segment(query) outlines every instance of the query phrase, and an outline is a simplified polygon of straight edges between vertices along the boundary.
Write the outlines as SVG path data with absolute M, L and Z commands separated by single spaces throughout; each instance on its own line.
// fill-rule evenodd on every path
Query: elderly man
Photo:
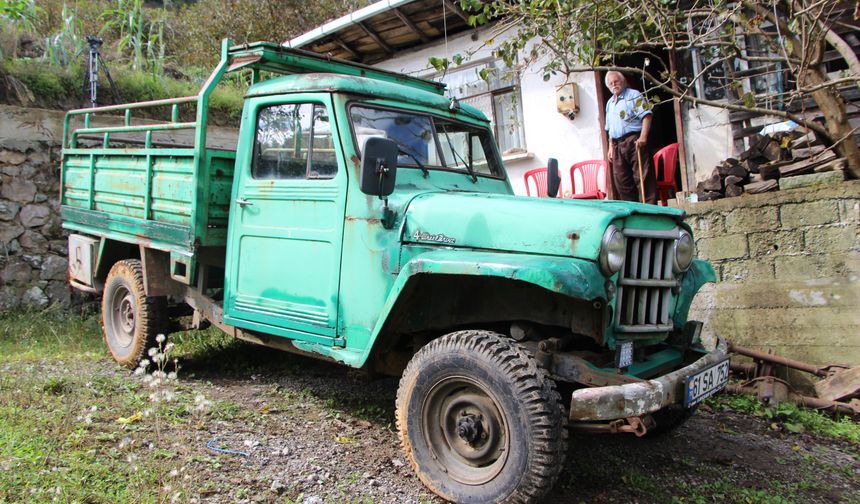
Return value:
M 637 148 L 640 151 L 644 181 L 645 202 L 653 204 L 657 203 L 656 177 L 652 168 L 651 155 L 647 142 L 652 116 L 650 109 L 646 107 L 646 101 L 640 92 L 626 87 L 625 77 L 620 72 L 611 71 L 606 74 L 605 83 L 613 95 L 606 104 L 606 128 L 609 139 L 609 150 L 608 157 L 611 165 L 616 196 L 625 201 L 641 201 Z

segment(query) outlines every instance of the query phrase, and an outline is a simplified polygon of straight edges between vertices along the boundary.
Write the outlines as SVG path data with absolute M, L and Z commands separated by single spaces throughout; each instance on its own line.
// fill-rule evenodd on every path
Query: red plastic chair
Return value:
M 570 167 L 570 178 L 573 191 L 571 198 L 576 199 L 604 199 L 606 195 L 599 187 L 599 180 L 606 175 L 606 164 L 604 160 L 589 160 L 575 163 Z M 582 182 L 581 186 L 577 185 L 576 180 L 577 172 Z
M 673 197 L 678 189 L 675 177 L 678 157 L 678 143 L 672 143 L 659 150 L 653 157 L 653 165 L 657 179 L 657 188 L 662 206 L 667 206 L 667 200 L 670 196 Z M 662 159 L 662 171 L 660 168 L 660 162 Z
M 532 195 L 532 194 L 529 182 L 531 179 L 537 192 L 537 197 L 548 197 L 547 192 L 547 167 L 540 167 L 542 168 L 537 168 L 527 171 L 524 175 L 524 182 L 528 197 Z M 561 194 L 562 189 L 560 184 L 559 189 L 559 194 Z

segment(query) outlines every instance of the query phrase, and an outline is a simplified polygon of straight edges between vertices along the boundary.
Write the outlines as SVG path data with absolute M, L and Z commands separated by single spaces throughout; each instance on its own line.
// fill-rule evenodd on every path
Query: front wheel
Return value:
M 426 345 L 413 357 L 403 375 L 397 394 L 397 424 L 402 445 L 413 468 L 426 486 L 445 499 L 456 502 L 483 503 L 523 503 L 536 501 L 552 487 L 562 467 L 566 449 L 566 418 L 554 383 L 526 351 L 511 341 L 495 333 L 484 331 L 462 331 L 449 334 Z

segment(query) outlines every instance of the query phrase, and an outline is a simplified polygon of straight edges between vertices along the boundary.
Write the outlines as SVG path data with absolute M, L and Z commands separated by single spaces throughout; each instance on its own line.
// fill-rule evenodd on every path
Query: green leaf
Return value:
M 756 104 L 755 101 L 755 95 L 751 92 L 749 92 L 744 94 L 742 100 L 743 98 L 744 106 L 745 106 L 749 108 L 754 108 Z
M 793 433 L 799 433 L 804 431 L 804 429 L 802 425 L 793 423 L 787 423 L 787 422 L 782 425 L 786 428 L 785 429 Z
M 449 61 L 446 58 L 430 57 L 428 61 L 431 66 L 439 72 L 443 72 L 447 70 L 449 65 Z

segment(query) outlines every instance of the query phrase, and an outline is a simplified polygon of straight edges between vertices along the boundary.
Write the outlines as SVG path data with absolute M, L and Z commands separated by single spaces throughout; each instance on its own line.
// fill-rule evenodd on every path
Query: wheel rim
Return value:
M 114 338 L 119 345 L 123 347 L 127 347 L 131 345 L 134 335 L 136 319 L 136 309 L 134 296 L 125 286 L 116 287 L 112 300 L 110 317 L 111 331 Z
M 435 385 L 426 396 L 422 410 L 423 432 L 432 457 L 450 477 L 463 484 L 475 485 L 484 484 L 498 475 L 506 462 L 509 445 L 509 432 L 506 418 L 493 394 L 482 384 L 468 377 L 456 376 L 446 378 Z

